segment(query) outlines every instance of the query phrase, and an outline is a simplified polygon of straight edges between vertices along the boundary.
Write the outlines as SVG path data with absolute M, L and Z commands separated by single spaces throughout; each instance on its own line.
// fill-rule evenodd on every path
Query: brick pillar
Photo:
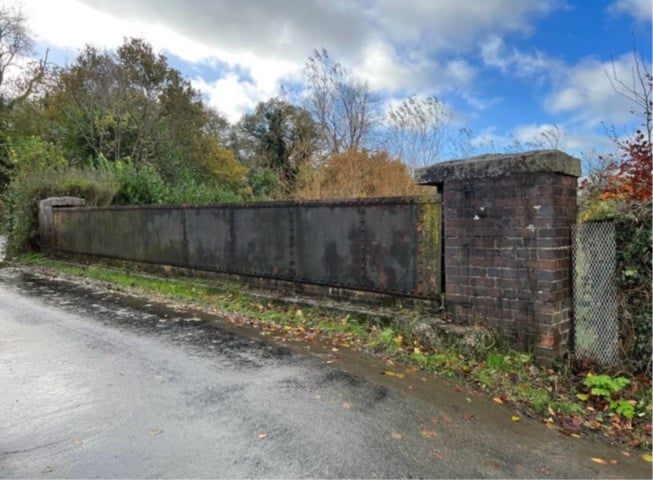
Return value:
M 511 340 L 516 347 L 534 351 L 541 361 L 547 362 L 567 352 L 571 325 L 571 224 L 575 222 L 577 178 L 580 174 L 580 161 L 559 151 L 535 151 L 514 155 L 490 155 L 441 163 L 419 170 L 416 175 L 418 184 L 436 185 L 441 189 L 443 201 L 444 287 L 448 312 L 455 322 L 466 324 L 478 324 L 494 329 Z

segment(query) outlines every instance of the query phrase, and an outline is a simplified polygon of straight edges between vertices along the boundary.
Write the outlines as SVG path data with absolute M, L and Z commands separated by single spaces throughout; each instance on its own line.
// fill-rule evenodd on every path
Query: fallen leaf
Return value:
M 503 400 L 502 399 L 498 397 L 494 397 L 493 400 L 495 403 L 499 404 L 503 404 Z
M 520 421 L 520 417 L 516 415 L 513 415 L 511 418 L 511 419 L 513 422 L 517 422 Z
M 619 463 L 618 462 L 616 459 L 611 459 L 610 462 L 611 465 L 615 465 Z
M 651 454 L 642 454 L 641 457 L 644 461 L 651 463 L 653 462 L 653 456 L 652 458 Z
M 262 440 L 267 438 L 267 434 L 265 433 L 261 433 L 258 435 L 258 439 Z
M 461 387 L 457 386 L 454 386 L 454 391 L 458 392 L 462 392 L 463 391 Z
M 432 418 L 430 421 L 431 424 L 437 424 L 439 420 L 437 419 L 439 418 Z
M 453 420 L 450 418 L 446 416 L 442 418 L 444 419 L 443 420 L 448 423 L 450 424 L 453 423 Z
M 420 433 L 423 437 L 430 438 L 434 438 L 438 436 L 438 433 L 432 430 L 422 429 L 421 428 Z
M 405 369 L 410 373 L 416 373 L 418 370 L 418 368 L 414 366 L 409 366 Z
M 629 452 L 625 451 L 621 451 L 621 454 L 625 456 L 625 457 L 629 457 L 632 455 Z
M 160 435 L 163 431 L 159 429 L 154 429 L 149 431 L 149 435 L 154 436 Z
M 604 459 L 600 458 L 593 458 L 595 457 L 591 458 L 592 461 L 598 464 L 604 465 L 609 464 Z
M 393 439 L 397 440 L 401 440 L 403 437 L 401 433 L 396 432 L 392 432 L 391 435 Z
M 384 371 L 383 374 L 390 377 L 404 378 L 406 376 L 402 373 L 398 373 L 388 370 L 389 371 Z
M 50 466 L 46 466 L 42 471 L 42 473 L 46 474 L 51 472 L 54 471 L 54 468 Z
M 443 456 L 439 453 L 436 452 L 432 454 L 433 457 L 438 460 L 442 460 L 443 458 Z
M 580 394 L 576 394 L 576 396 L 579 400 L 583 401 L 587 401 L 589 397 L 587 394 L 578 393 Z
M 570 436 L 576 438 L 581 438 L 582 436 L 580 434 L 576 433 L 571 433 Z
M 342 404 L 342 408 L 345 409 L 349 409 L 351 408 L 351 404 L 349 402 L 345 402 Z
M 73 443 L 74 446 L 79 446 L 83 444 L 83 441 L 79 440 L 74 440 Z

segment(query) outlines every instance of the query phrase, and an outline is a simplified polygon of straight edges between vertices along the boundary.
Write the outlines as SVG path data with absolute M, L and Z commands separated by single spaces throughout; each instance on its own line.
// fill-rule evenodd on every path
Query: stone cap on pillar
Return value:
M 415 183 L 422 185 L 441 185 L 450 180 L 458 180 L 492 178 L 522 175 L 536 173 L 551 173 L 579 177 L 581 173 L 581 161 L 558 150 L 539 150 L 513 154 L 488 154 L 465 159 L 454 160 L 438 163 L 415 171 Z

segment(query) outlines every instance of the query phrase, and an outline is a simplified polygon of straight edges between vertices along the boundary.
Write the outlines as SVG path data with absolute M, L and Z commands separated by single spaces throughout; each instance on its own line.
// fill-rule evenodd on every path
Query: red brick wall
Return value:
M 570 227 L 575 218 L 576 200 L 576 177 L 554 173 L 533 173 L 495 178 L 448 180 L 443 185 L 443 199 L 445 291 L 448 311 L 454 322 L 489 326 L 506 335 L 519 347 L 534 350 L 540 358 L 554 358 L 565 352 L 568 346 L 571 314 L 571 244 Z

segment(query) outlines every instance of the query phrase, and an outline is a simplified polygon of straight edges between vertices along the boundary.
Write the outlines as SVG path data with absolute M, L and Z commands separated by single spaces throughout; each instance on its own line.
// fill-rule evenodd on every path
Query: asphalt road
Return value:
M 235 328 L 218 318 L 200 313 L 185 312 L 114 293 L 36 278 L 10 267 L 0 268 L 0 477 L 40 479 L 245 478 L 291 479 L 302 478 L 633 478 L 650 479 L 651 466 L 634 454 L 590 440 L 565 437 L 534 420 L 511 421 L 511 410 L 435 378 L 407 372 L 402 378 L 381 375 L 388 367 L 375 358 L 355 352 L 340 352 L 339 362 L 327 363 L 329 346 L 278 345 L 249 329 Z M 592 458 L 606 459 L 607 465 L 596 464 Z

